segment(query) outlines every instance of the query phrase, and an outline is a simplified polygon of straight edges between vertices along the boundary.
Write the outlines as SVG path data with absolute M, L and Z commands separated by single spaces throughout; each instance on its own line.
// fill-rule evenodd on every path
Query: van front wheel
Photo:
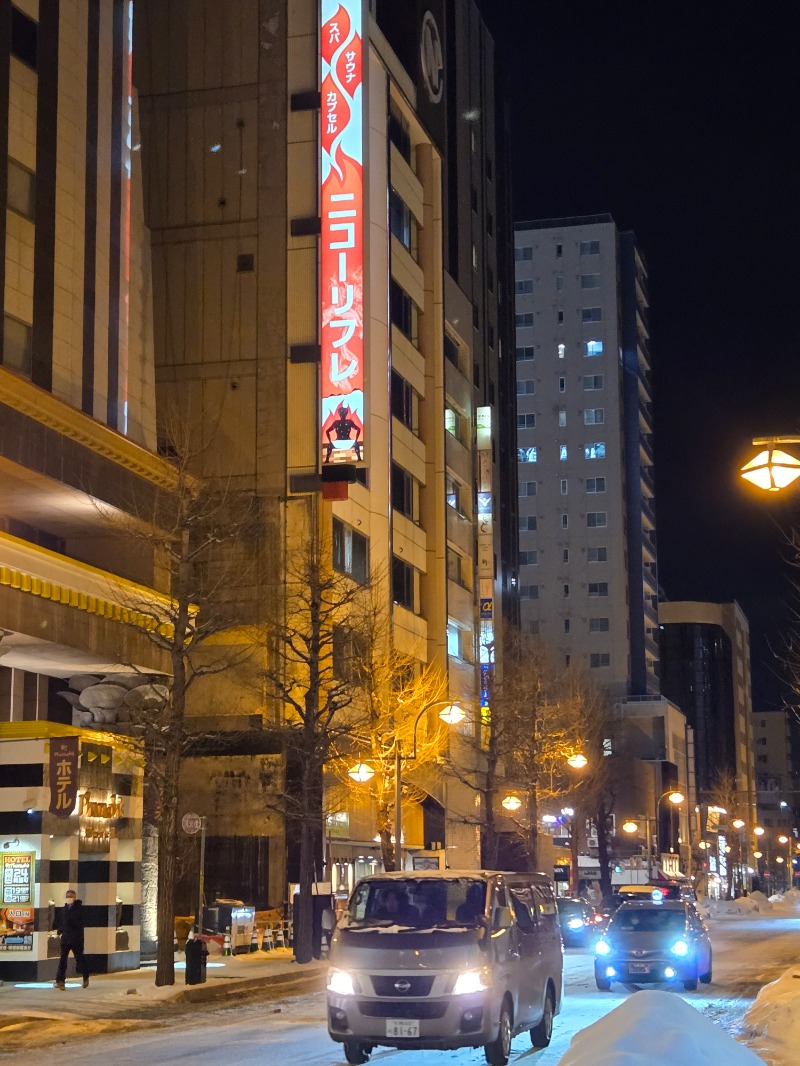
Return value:
M 549 1046 L 552 1037 L 553 1023 L 555 1009 L 552 990 L 548 988 L 546 996 L 542 1018 L 539 1024 L 530 1030 L 530 1036 L 533 1048 L 545 1048 Z
M 509 1060 L 511 1048 L 511 1017 L 508 1002 L 504 1001 L 501 1008 L 498 1033 L 497 1038 L 484 1046 L 485 1057 L 489 1066 L 506 1066 Z
M 370 1053 L 366 1046 L 353 1041 L 348 1041 L 344 1043 L 344 1052 L 347 1063 L 353 1066 L 362 1066 L 369 1061 Z

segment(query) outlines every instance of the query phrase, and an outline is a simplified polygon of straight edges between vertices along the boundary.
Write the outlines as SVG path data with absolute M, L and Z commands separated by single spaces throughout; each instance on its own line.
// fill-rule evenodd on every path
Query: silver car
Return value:
M 630 901 L 622 904 L 614 914 L 604 934 L 595 945 L 595 977 L 598 990 L 608 990 L 613 981 L 640 983 L 682 981 L 686 990 L 696 990 L 698 982 L 710 983 L 712 979 L 712 949 L 707 929 L 693 904 L 682 901 Z
M 452 1049 L 482 1046 L 490 1066 L 506 1066 L 513 1035 L 528 1029 L 534 1047 L 546 1047 L 550 1041 L 554 1017 L 561 1010 L 563 955 L 552 885 L 546 875 L 447 870 L 392 873 L 365 878 L 356 887 L 331 941 L 328 987 L 328 1031 L 333 1040 L 343 1044 L 348 1063 L 366 1063 L 373 1049 L 379 1045 L 405 1049 Z

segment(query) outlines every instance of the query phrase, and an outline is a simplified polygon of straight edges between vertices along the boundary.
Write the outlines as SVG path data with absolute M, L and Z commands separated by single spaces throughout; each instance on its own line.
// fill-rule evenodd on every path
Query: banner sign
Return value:
M 78 788 L 79 755 L 78 750 L 78 737 L 61 737 L 50 740 L 50 759 L 49 770 L 50 792 L 50 813 L 63 818 L 69 817 L 73 812 L 77 800 Z
M 363 109 L 364 60 L 363 37 L 363 0 L 321 0 L 321 97 L 320 120 L 321 168 L 321 250 L 320 254 L 321 350 L 321 439 L 323 464 L 360 462 L 365 458 L 364 295 L 364 132 Z
M 2 882 L 0 886 L 0 906 L 33 904 L 33 898 L 35 863 L 35 852 L 13 852 L 2 854 Z

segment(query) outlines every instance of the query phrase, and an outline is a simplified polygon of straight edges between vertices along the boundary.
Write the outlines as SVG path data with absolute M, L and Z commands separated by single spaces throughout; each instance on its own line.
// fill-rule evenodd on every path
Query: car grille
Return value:
M 426 996 L 430 994 L 433 982 L 433 976 L 372 976 L 371 978 L 375 993 L 379 996 L 403 997 L 408 996 Z M 401 989 L 396 988 L 397 982 L 410 987 Z
M 412 1000 L 388 1001 L 368 1000 L 358 999 L 357 1004 L 360 1012 L 364 1017 L 422 1019 L 435 1019 L 442 1018 L 447 1010 L 447 1001 L 436 1000 L 410 1001 Z

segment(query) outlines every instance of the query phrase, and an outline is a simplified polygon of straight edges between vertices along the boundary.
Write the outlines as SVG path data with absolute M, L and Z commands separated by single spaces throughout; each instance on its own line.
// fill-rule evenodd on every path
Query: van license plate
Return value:
M 419 1020 L 387 1019 L 386 1022 L 386 1036 L 400 1039 L 419 1038 Z
M 650 965 L 642 963 L 629 963 L 629 971 L 632 973 L 637 973 L 642 974 L 649 973 L 651 969 Z

